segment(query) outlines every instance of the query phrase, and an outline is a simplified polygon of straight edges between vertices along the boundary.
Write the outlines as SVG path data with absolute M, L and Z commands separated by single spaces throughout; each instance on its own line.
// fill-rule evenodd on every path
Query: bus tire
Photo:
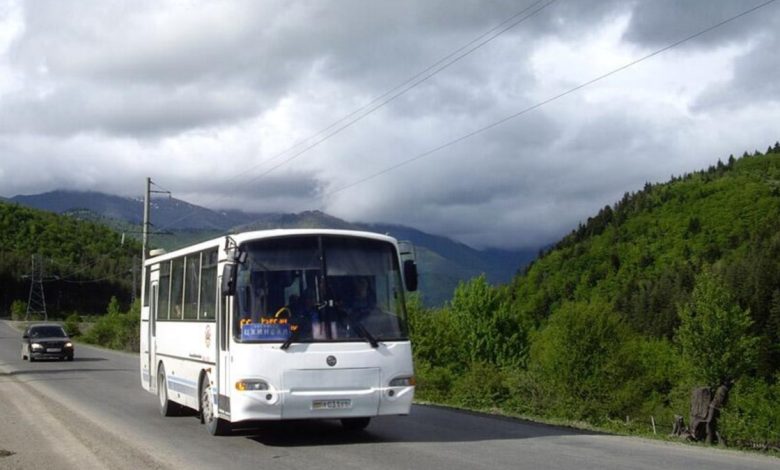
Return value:
M 364 430 L 368 426 L 370 422 L 371 417 L 360 417 L 358 418 L 343 418 L 340 420 L 343 427 L 346 431 L 351 432 L 355 432 Z
M 223 436 L 231 433 L 231 424 L 218 416 L 217 411 L 214 406 L 214 401 L 211 395 L 211 389 L 208 376 L 204 376 L 201 380 L 200 393 L 199 395 L 201 420 L 206 426 L 207 431 L 214 436 Z
M 160 414 L 164 417 L 169 417 L 178 415 L 181 409 L 180 405 L 171 401 L 168 396 L 167 383 L 164 366 L 160 363 L 158 370 L 158 377 L 157 386 L 158 402 Z

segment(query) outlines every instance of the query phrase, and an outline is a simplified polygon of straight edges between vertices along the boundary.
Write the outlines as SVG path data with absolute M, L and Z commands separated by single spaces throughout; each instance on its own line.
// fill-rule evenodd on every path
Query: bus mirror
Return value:
M 235 295 L 236 291 L 236 273 L 237 275 L 236 265 L 232 264 L 226 264 L 223 266 L 222 279 L 221 292 L 223 296 L 231 296 Z
M 417 290 L 418 284 L 418 273 L 416 264 L 414 260 L 406 260 L 403 265 L 404 273 L 404 278 L 407 291 L 413 292 Z

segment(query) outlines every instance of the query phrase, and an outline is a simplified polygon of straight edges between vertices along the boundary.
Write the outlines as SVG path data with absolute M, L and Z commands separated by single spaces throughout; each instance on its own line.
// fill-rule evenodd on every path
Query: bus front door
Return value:
M 148 349 L 148 368 L 150 376 L 149 383 L 151 392 L 156 392 L 156 323 L 158 300 L 158 282 L 154 281 L 151 285 L 151 292 L 149 304 L 148 335 L 147 343 Z
M 219 303 L 219 308 L 217 326 L 218 343 L 217 360 L 217 386 L 218 402 L 217 406 L 219 414 L 226 418 L 230 418 L 230 315 L 232 298 L 228 296 L 222 297 Z M 221 285 L 221 277 L 220 277 L 217 285 Z

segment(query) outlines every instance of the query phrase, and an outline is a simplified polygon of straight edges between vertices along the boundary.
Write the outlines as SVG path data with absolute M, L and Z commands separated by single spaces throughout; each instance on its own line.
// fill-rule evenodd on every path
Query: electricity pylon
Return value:
M 38 255 L 32 255 L 31 260 L 31 272 L 30 276 L 31 282 L 26 314 L 25 320 L 29 320 L 31 315 L 43 314 L 44 320 L 48 320 L 43 284 L 44 272 L 43 259 Z

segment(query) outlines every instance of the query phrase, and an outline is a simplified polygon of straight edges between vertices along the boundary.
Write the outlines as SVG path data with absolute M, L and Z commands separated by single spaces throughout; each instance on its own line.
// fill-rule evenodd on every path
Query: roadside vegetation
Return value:
M 482 276 L 460 285 L 444 308 L 427 309 L 412 301 L 410 316 L 420 399 L 455 406 L 593 426 L 620 432 L 668 436 L 679 415 L 683 420 L 674 437 L 760 449 L 780 449 L 780 143 L 767 150 L 717 163 L 705 171 L 674 177 L 666 184 L 650 184 L 602 210 L 538 258 L 509 285 L 493 287 Z M 691 416 L 692 403 L 701 406 L 700 414 Z M 719 433 L 706 433 L 709 421 Z
M 141 306 L 140 301 L 136 300 L 127 311 L 122 311 L 116 298 L 112 297 L 105 315 L 99 316 L 84 335 L 79 338 L 83 342 L 113 349 L 134 352 L 139 352 L 140 334 L 140 312 Z
M 122 310 L 119 302 L 116 297 L 112 297 L 104 313 L 99 315 L 92 315 L 84 316 L 74 313 L 65 318 L 49 317 L 49 321 L 62 323 L 65 330 L 72 339 L 102 347 L 130 352 L 139 352 L 140 336 L 140 301 L 134 301 L 126 311 Z M 26 306 L 24 302 L 14 303 L 16 310 L 12 310 L 11 320 L 16 321 L 21 325 L 43 321 L 43 317 L 36 315 L 26 318 Z

